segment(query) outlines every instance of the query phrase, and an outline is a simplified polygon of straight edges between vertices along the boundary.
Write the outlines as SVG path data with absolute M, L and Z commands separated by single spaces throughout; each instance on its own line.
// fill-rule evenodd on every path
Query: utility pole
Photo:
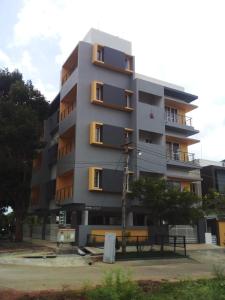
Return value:
M 128 180 L 129 176 L 129 157 L 130 159 L 129 150 L 129 145 L 131 144 L 128 140 L 128 138 L 126 138 L 126 142 L 123 146 L 125 155 L 125 160 L 123 178 L 123 182 L 122 201 L 122 253 L 125 254 L 126 252 L 126 215 L 127 197 Z

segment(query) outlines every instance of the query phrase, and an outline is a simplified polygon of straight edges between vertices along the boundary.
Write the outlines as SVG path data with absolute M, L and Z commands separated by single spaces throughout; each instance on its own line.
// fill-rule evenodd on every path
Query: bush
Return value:
M 214 265 L 213 268 L 213 275 L 214 275 L 216 279 L 221 280 L 223 280 L 225 277 L 224 267 L 220 265 Z
M 88 300 L 142 300 L 146 299 L 145 295 L 138 285 L 135 282 L 131 281 L 129 274 L 125 273 L 118 269 L 107 273 L 104 280 L 103 281 L 102 285 L 95 288 L 95 289 L 87 291 L 87 296 Z

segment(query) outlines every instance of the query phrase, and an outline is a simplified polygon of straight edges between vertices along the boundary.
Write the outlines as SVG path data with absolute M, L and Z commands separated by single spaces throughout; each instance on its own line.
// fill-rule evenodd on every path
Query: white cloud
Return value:
M 18 60 L 11 58 L 4 52 L 0 49 L 0 68 L 6 68 L 6 67 L 11 71 L 18 69 L 23 75 L 25 80 L 27 80 L 33 77 L 33 83 L 35 87 L 36 88 L 40 90 L 45 96 L 47 100 L 51 101 L 56 95 L 56 90 L 54 86 L 48 83 L 43 83 L 43 81 L 39 78 L 41 77 L 39 73 L 37 68 L 34 66 L 30 53 L 26 50 L 24 50 Z
M 225 3 L 221 0 L 187 0 L 156 1 L 146 0 L 131 3 L 127 0 L 115 0 L 110 2 L 103 0 L 94 1 L 88 0 L 77 1 L 71 0 L 25 0 L 18 16 L 18 20 L 14 28 L 14 46 L 20 47 L 24 46 L 28 47 L 33 40 L 44 40 L 57 39 L 60 51 L 56 57 L 56 61 L 60 66 L 81 38 L 82 39 L 90 27 L 94 27 L 132 41 L 133 45 L 133 51 L 136 57 L 136 71 L 157 78 L 185 86 L 188 92 L 199 94 L 198 109 L 192 113 L 194 126 L 202 131 L 200 137 L 202 144 L 191 147 L 199 157 L 202 148 L 203 157 L 218 160 L 224 159 L 225 141 L 222 137 L 225 131 L 224 119 L 225 111 L 225 103 L 224 80 L 225 61 L 224 57 L 225 49 L 224 29 L 225 25 L 224 13 Z M 45 84 L 45 90 L 52 91 Z M 29 64 L 23 67 L 29 68 Z
M 42 83 L 44 82 L 40 79 L 38 79 L 33 82 L 33 83 L 35 87 L 36 88 L 41 91 L 41 93 L 45 95 L 47 101 L 52 101 L 55 97 L 57 94 L 57 93 L 54 86 L 50 84 L 46 83 L 48 84 Z
M 2 68 L 6 68 L 6 67 L 11 70 L 12 69 L 14 68 L 13 64 L 9 56 L 4 52 L 0 49 L 0 67 Z

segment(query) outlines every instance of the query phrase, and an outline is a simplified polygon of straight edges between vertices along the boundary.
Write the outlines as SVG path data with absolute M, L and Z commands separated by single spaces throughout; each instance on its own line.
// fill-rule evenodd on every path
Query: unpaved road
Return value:
M 190 258 L 167 259 L 126 261 L 116 263 L 112 265 L 106 264 L 99 262 L 89 266 L 87 263 L 81 264 L 73 264 L 71 259 L 71 266 L 68 262 L 70 258 L 63 257 L 67 266 L 59 266 L 56 262 L 54 265 L 54 258 L 51 258 L 51 264 L 43 263 L 40 265 L 19 264 L 7 263 L 0 258 L 0 289 L 13 289 L 27 291 L 35 291 L 51 289 L 59 290 L 64 289 L 81 288 L 85 283 L 98 284 L 102 279 L 105 272 L 116 268 L 120 268 L 126 271 L 130 271 L 133 279 L 140 280 L 167 280 L 190 279 L 208 277 L 212 277 L 214 266 L 219 266 L 220 269 L 225 268 L 225 250 L 219 247 L 210 249 L 199 246 L 195 247 L 188 252 Z
M 131 273 L 133 279 L 143 280 L 152 279 L 156 280 L 161 279 L 165 279 L 170 280 L 206 277 L 212 276 L 212 267 L 207 265 L 196 262 L 189 259 L 178 259 L 174 260 L 170 259 L 169 261 L 144 261 L 120 262 L 113 265 L 108 265 L 101 263 L 97 263 L 91 266 L 61 267 L 22 266 L 20 265 L 0 265 L 0 288 L 10 288 L 29 291 L 34 290 L 59 289 L 68 288 L 76 288 L 81 287 L 88 282 L 94 284 L 99 283 L 107 270 L 114 269 L 119 267 L 127 271 L 128 269 Z

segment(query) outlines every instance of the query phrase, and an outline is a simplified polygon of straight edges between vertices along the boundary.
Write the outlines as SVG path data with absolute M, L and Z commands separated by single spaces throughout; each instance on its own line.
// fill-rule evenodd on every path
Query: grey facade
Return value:
M 181 189 L 188 188 L 200 194 L 200 174 L 199 167 L 192 154 L 188 153 L 188 146 L 199 141 L 190 137 L 198 132 L 193 126 L 191 120 L 185 114 L 197 107 L 191 103 L 198 97 L 187 93 L 178 87 L 158 81 L 157 83 L 147 78 L 142 78 L 135 73 L 135 60 L 131 53 L 131 43 L 115 37 L 92 29 L 85 40 L 80 42 L 62 67 L 62 85 L 59 94 L 52 104 L 52 112 L 45 124 L 44 137 L 46 144 L 44 151 L 40 154 L 41 158 L 34 168 L 32 179 L 32 190 L 30 211 L 34 213 L 44 211 L 48 214 L 57 215 L 60 210 L 67 210 L 67 223 L 74 227 L 93 225 L 117 226 L 121 224 L 121 202 L 122 180 L 124 160 L 122 147 L 127 137 L 132 143 L 131 156 L 129 168 L 130 172 L 130 180 L 137 178 L 142 175 L 157 175 L 164 176 L 173 184 L 179 184 Z M 146 226 L 146 209 L 131 201 L 128 206 L 129 226 Z
M 205 166 L 201 168 L 201 176 L 203 181 L 202 182 L 202 194 L 204 195 L 210 192 L 210 190 L 213 190 L 223 194 L 225 194 L 225 166 L 222 166 L 222 163 L 221 166 L 215 165 L 211 165 Z

